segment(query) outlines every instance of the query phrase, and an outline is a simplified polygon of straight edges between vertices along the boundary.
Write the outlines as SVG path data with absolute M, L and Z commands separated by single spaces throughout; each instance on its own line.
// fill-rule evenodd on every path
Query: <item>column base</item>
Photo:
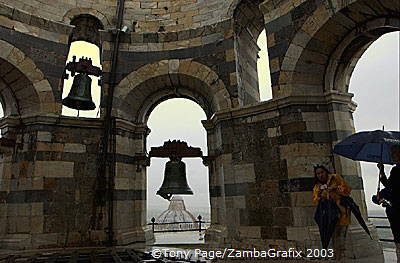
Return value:
M 369 229 L 372 237 L 372 240 L 360 225 L 350 225 L 347 233 L 345 246 L 346 250 L 345 255 L 345 262 L 374 262 L 379 263 L 384 262 L 383 252 L 375 226 L 371 223 L 366 223 Z M 315 226 L 311 227 L 288 227 L 288 239 L 294 241 L 300 249 L 322 249 L 319 231 L 318 227 Z M 332 241 L 329 246 L 332 247 Z
M 31 235 L 29 234 L 14 234 L 12 235 L 7 235 L 0 238 L 0 248 L 2 249 L 17 250 L 21 250 L 26 249 L 31 247 Z
M 217 247 L 225 243 L 227 236 L 227 230 L 226 226 L 221 225 L 217 224 L 211 224 L 211 226 L 206 230 L 205 235 L 205 241 L 206 245 L 212 247 L 212 246 Z
M 307 249 L 320 249 L 322 248 L 318 226 L 306 227 L 287 227 L 287 239 L 285 240 L 246 238 L 242 240 L 229 240 L 227 237 L 227 232 L 226 227 L 219 225 L 211 225 L 209 229 L 206 232 L 205 238 L 207 247 L 212 248 L 226 248 L 246 249 L 255 248 L 259 249 L 272 248 L 287 249 L 291 248 L 302 251 L 306 253 Z M 375 226 L 371 223 L 366 223 L 371 233 L 372 239 L 367 235 L 360 225 L 351 225 L 348 230 L 345 247 L 346 248 L 345 257 L 345 262 L 358 263 L 364 262 L 367 263 L 383 263 L 384 259 L 383 252 Z M 314 259 L 313 262 L 319 262 Z
M 137 227 L 129 229 L 123 230 L 119 230 L 115 232 L 115 238 L 117 242 L 117 245 L 126 245 L 130 244 L 141 243 L 146 245 L 150 245 L 154 243 L 155 241 L 154 233 L 152 231 L 151 227 L 147 226 L 139 226 L 141 227 Z

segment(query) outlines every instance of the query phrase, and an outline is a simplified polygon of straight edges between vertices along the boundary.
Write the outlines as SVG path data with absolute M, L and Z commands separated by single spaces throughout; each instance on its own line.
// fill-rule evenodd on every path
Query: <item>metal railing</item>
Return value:
M 380 219 L 387 220 L 389 219 L 385 216 L 369 216 L 368 219 Z M 389 226 L 379 225 L 375 225 L 376 229 L 391 229 L 391 227 Z M 380 238 L 379 241 L 384 242 L 389 242 L 393 243 L 394 241 L 395 240 L 391 239 Z M 379 237 L 379 232 L 378 235 Z
M 152 228 L 153 233 L 164 232 L 180 232 L 193 231 L 197 231 L 201 232 L 206 230 L 210 225 L 210 222 L 204 221 L 202 221 L 202 217 L 199 215 L 197 218 L 198 220 L 190 222 L 172 222 L 162 223 L 164 222 L 159 223 L 155 222 L 157 220 L 153 217 L 151 220 L 151 223 L 148 223 Z

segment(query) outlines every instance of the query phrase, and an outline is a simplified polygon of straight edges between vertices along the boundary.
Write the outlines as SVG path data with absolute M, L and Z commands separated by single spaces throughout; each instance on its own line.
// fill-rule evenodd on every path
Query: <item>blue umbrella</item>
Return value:
M 395 164 L 391 157 L 390 148 L 396 145 L 400 145 L 400 132 L 377 130 L 376 131 L 362 132 L 356 133 L 346 138 L 335 146 L 333 152 L 340 155 L 356 161 L 362 161 L 378 163 L 381 162 L 385 164 Z M 360 224 L 371 238 L 372 238 L 361 214 L 358 206 L 353 199 L 348 197 L 342 199 L 344 206 L 350 208 Z M 380 191 L 380 178 L 378 181 L 378 194 Z
M 377 131 L 362 132 L 356 133 L 346 138 L 335 146 L 333 152 L 335 153 L 353 160 L 360 161 L 372 162 L 377 163 L 381 162 L 385 164 L 395 164 L 392 160 L 390 152 L 390 148 L 395 145 L 400 145 L 400 132 L 393 131 L 389 131 L 375 130 Z

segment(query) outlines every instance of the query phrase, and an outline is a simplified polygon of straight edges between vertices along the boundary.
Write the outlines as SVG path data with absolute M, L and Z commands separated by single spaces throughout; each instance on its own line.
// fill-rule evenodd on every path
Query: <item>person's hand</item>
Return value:
M 320 186 L 320 190 L 323 190 L 328 189 L 328 186 L 325 184 L 324 184 Z

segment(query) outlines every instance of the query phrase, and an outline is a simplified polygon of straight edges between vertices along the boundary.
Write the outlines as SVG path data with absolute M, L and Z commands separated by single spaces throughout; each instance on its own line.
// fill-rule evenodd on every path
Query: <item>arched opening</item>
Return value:
M 201 106 L 209 119 L 215 111 L 232 108 L 232 102 L 223 81 L 219 77 L 212 69 L 198 62 L 188 59 L 183 60 L 164 60 L 154 63 L 146 65 L 129 74 L 127 77 L 120 81 L 115 91 L 113 105 L 114 114 L 120 118 L 138 123 L 146 123 L 150 113 L 155 106 L 167 98 L 187 98 L 193 100 Z M 208 75 L 204 80 L 204 74 Z
M 69 43 L 70 41 L 70 49 L 68 54 L 67 63 L 72 61 L 75 56 L 77 62 L 81 58 L 86 58 L 91 59 L 92 65 L 101 68 L 101 46 L 100 33 L 99 31 L 105 28 L 99 19 L 89 14 L 82 14 L 73 18 L 70 23 L 74 28 L 70 36 Z M 69 116 L 75 116 L 93 118 L 100 118 L 100 106 L 101 88 L 99 85 L 99 77 L 95 77 L 92 75 L 88 75 L 91 79 L 91 97 L 96 109 L 90 110 L 79 111 L 75 109 L 69 108 L 63 105 L 62 110 L 62 115 Z M 62 95 L 62 99 L 66 98 L 70 92 L 74 80 L 77 75 L 74 77 L 70 77 L 64 81 L 64 86 Z
M 268 52 L 267 37 L 265 28 L 260 34 L 257 41 L 257 44 L 260 49 L 258 54 L 257 67 L 258 78 L 260 97 L 260 101 L 264 101 L 272 99 L 272 88 L 271 83 L 270 66 Z
M 237 89 L 239 104 L 244 105 L 259 102 L 261 98 L 264 100 L 268 98 L 263 86 L 266 84 L 267 73 L 269 76 L 268 65 L 265 60 L 269 56 L 265 53 L 267 48 L 265 33 L 260 33 L 265 31 L 264 22 L 264 17 L 259 8 L 260 1 L 241 0 L 237 5 L 233 14 L 233 16 L 235 23 L 235 41 Z
M 203 127 L 201 121 L 207 119 L 205 112 L 198 104 L 189 99 L 175 98 L 160 103 L 152 110 L 147 123 L 151 131 L 147 139 L 147 151 L 149 152 L 152 147 L 162 146 L 165 141 L 176 139 L 187 142 L 189 146 L 200 147 L 204 155 L 207 155 L 207 147 L 206 132 Z M 201 158 L 183 158 L 182 161 L 186 163 L 186 173 L 188 184 L 194 194 L 182 196 L 187 210 L 196 218 L 201 215 L 204 221 L 210 222 L 210 206 L 208 168 L 204 166 Z M 164 179 L 164 171 L 165 165 L 168 159 L 164 158 L 152 158 L 150 166 L 147 171 L 148 184 L 147 189 L 147 223 L 154 217 L 157 223 L 162 212 L 168 209 L 170 202 L 156 195 Z M 161 232 L 155 234 L 156 244 L 188 243 L 201 242 L 198 231 L 190 231 L 186 232 L 167 233 Z
M 100 20 L 96 17 L 92 15 L 86 14 L 82 14 L 73 18 L 70 23 L 71 25 L 75 26 L 71 35 L 70 36 L 70 43 L 77 41 L 84 41 L 100 46 L 100 35 L 99 30 L 103 30 L 104 26 Z
M 399 44 L 400 32 L 392 32 L 382 36 L 371 44 L 368 48 L 361 56 L 357 63 L 351 76 L 349 91 L 355 94 L 353 99 L 358 105 L 357 109 L 354 114 L 354 122 L 356 131 L 368 131 L 380 129 L 384 126 L 385 130 L 389 130 L 399 131 L 400 127 L 399 110 L 400 112 L 399 97 Z M 366 197 L 366 201 L 369 215 L 377 216 L 385 216 L 384 209 L 371 202 L 371 196 L 376 194 L 378 179 L 378 169 L 374 163 L 361 162 L 361 169 L 363 178 Z M 386 165 L 386 174 L 389 175 L 391 166 Z M 390 234 L 389 230 L 386 234 Z
M 100 55 L 100 49 L 95 45 L 85 41 L 76 41 L 71 43 L 70 48 L 69 55 L 68 53 L 67 63 L 73 60 L 74 55 L 77 61 L 82 57 L 87 57 L 91 59 L 93 65 L 101 68 Z M 96 106 L 94 110 L 83 111 L 79 111 L 75 109 L 68 108 L 68 107 L 63 105 L 62 110 L 62 115 L 67 116 L 75 116 L 93 118 L 99 118 L 100 112 L 99 108 L 100 106 L 101 88 L 99 85 L 99 77 L 90 76 L 91 80 L 91 96 L 93 101 Z M 62 96 L 63 99 L 67 97 L 71 90 L 74 78 L 70 76 L 68 79 L 64 80 L 64 86 Z

